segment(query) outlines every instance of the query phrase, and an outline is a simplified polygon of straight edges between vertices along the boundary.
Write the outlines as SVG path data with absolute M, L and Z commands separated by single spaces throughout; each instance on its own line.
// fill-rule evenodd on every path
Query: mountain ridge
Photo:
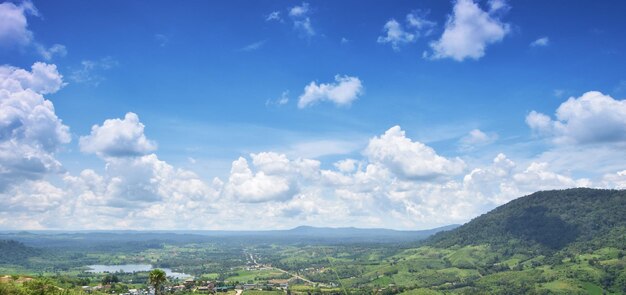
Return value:
M 611 190 L 584 188 L 573 188 L 573 189 L 541 191 L 513 200 L 473 219 L 469 222 L 453 230 L 434 234 L 425 241 L 426 245 L 445 248 L 457 245 L 461 246 L 487 244 L 495 248 L 513 248 L 509 250 L 534 251 L 544 254 L 552 253 L 566 247 L 588 248 L 609 247 L 626 247 L 626 197 L 626 190 Z

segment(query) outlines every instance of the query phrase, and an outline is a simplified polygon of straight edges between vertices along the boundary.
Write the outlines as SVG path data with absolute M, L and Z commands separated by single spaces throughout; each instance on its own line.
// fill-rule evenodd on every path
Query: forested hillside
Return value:
M 28 263 L 28 258 L 39 255 L 41 254 L 41 250 L 26 246 L 19 242 L 11 240 L 0 240 L 0 264 L 25 265 Z
M 590 250 L 605 247 L 613 247 L 622 249 L 626 248 L 626 190 L 604 190 L 581 188 L 572 189 L 538 192 L 512 201 L 476 218 L 470 222 L 454 230 L 437 234 L 429 239 L 427 245 L 444 248 L 458 245 L 462 246 L 488 244 L 495 250 L 510 255 L 521 252 L 540 254 L 550 254 L 567 247 L 580 250 Z

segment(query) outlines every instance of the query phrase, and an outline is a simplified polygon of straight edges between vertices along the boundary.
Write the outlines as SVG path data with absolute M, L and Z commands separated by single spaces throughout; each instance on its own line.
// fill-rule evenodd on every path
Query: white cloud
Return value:
M 431 148 L 419 142 L 413 141 L 405 136 L 405 132 L 398 126 L 394 126 L 388 130 L 382 136 L 372 138 L 364 152 L 364 154 L 370 162 L 380 163 L 402 178 L 415 179 L 431 179 L 443 176 L 455 175 L 460 173 L 465 169 L 465 164 L 460 158 L 448 159 L 439 155 Z
M 19 92 L 29 89 L 36 93 L 47 94 L 56 92 L 65 85 L 63 82 L 63 77 L 58 71 L 56 65 L 37 62 L 32 65 L 31 71 L 29 71 L 9 66 L 0 66 L 0 87 L 9 92 Z
M 421 33 L 423 30 L 425 35 L 430 35 L 432 29 L 436 24 L 435 22 L 428 20 L 425 16 L 427 13 L 419 11 L 414 11 L 406 15 L 407 25 L 415 29 Z
M 216 178 L 212 184 L 207 184 L 191 171 L 175 168 L 169 164 L 158 159 L 155 154 L 131 158 L 106 158 L 106 169 L 102 176 L 92 170 L 86 169 L 76 176 L 66 175 L 64 179 L 66 194 L 74 198 L 65 201 L 64 207 L 68 209 L 64 214 L 56 214 L 55 218 L 66 222 L 65 228 L 72 225 L 82 228 L 193 228 L 200 225 L 205 225 L 210 219 L 198 218 L 198 216 L 205 216 L 214 210 L 213 203 L 217 200 L 222 183 Z
M 30 1 L 24 1 L 18 5 L 8 2 L 0 3 L 0 46 L 24 46 L 30 44 L 33 39 L 33 33 L 28 28 L 28 24 L 26 16 L 27 14 L 38 15 L 37 11 Z
M 411 43 L 416 41 L 423 31 L 425 35 L 429 35 L 431 33 L 435 23 L 426 19 L 420 11 L 416 11 L 409 13 L 406 17 L 407 29 L 404 29 L 402 25 L 394 19 L 390 19 L 384 26 L 383 29 L 387 35 L 378 37 L 377 42 L 383 44 L 390 43 L 395 52 L 399 50 L 401 45 Z
M 384 227 L 415 229 L 466 221 L 496 206 L 539 189 L 558 189 L 576 186 L 592 186 L 588 179 L 568 176 L 567 167 L 532 158 L 527 164 L 517 164 L 502 154 L 498 154 L 490 164 L 474 166 L 465 174 L 465 163 L 459 159 L 442 157 L 432 148 L 408 139 L 400 127 L 393 127 L 380 136 L 373 137 L 363 152 L 363 158 L 342 158 L 324 170 L 320 161 L 273 152 L 254 153 L 233 161 L 230 174 L 224 183 L 219 178 L 207 183 L 191 171 L 178 169 L 150 154 L 133 157 L 105 157 L 106 167 L 101 175 L 87 168 L 78 175 L 65 174 L 61 185 L 38 180 L 24 182 L 22 186 L 14 186 L 0 197 L 5 207 L 0 208 L 0 224 L 4 228 L 67 228 L 193 229 L 264 229 L 289 227 L 297 224 Z M 605 187 L 618 187 L 623 184 L 626 172 L 603 174 L 599 184 Z M 35 205 L 28 207 L 28 201 L 37 201 Z
M 308 3 L 304 2 L 300 6 L 297 5 L 289 9 L 289 15 L 293 23 L 294 29 L 299 32 L 300 36 L 305 38 L 309 38 L 315 35 L 316 33 L 311 23 L 311 20 L 309 16 L 310 11 Z
M 344 159 L 346 160 L 341 160 L 333 164 L 340 172 L 346 173 L 349 173 L 354 172 L 357 167 L 358 162 L 356 160 L 352 159 Z
M 565 90 L 561 89 L 555 89 L 553 92 L 554 96 L 558 98 L 562 97 L 565 93 Z
M 81 150 L 86 153 L 94 153 L 101 157 L 123 157 L 144 155 L 156 149 L 156 143 L 147 139 L 144 133 L 144 126 L 139 120 L 136 114 L 130 112 L 125 115 L 124 119 L 109 119 L 104 121 L 102 125 L 96 125 L 92 126 L 90 135 L 81 137 L 79 143 Z
M 292 17 L 302 17 L 307 15 L 309 11 L 309 4 L 305 2 L 304 2 L 299 6 L 297 5 L 293 7 L 289 10 L 289 15 Z
M 577 98 L 571 97 L 557 108 L 556 113 L 556 120 L 552 120 L 549 116 L 533 111 L 526 117 L 526 122 L 532 130 L 540 135 L 551 138 L 555 143 L 562 144 L 578 144 L 597 143 L 626 142 L 626 100 L 616 100 L 609 96 L 596 91 L 590 91 Z
M 50 60 L 54 58 L 56 56 L 63 57 L 67 55 L 67 50 L 65 46 L 60 44 L 56 44 L 52 45 L 49 49 L 40 44 L 36 45 L 37 50 L 42 57 L 46 60 Z
M 262 47 L 267 41 L 268 40 L 261 40 L 247 45 L 239 49 L 239 51 L 245 51 L 243 52 L 253 51 L 258 49 Z
M 63 205 L 67 198 L 65 191 L 45 181 L 38 180 L 36 181 L 28 181 L 22 185 L 13 187 L 11 191 L 6 194 L 8 198 L 4 199 L 3 206 L 0 211 L 8 210 L 37 212 L 45 212 L 47 211 Z
M 268 175 L 262 171 L 255 173 L 251 171 L 245 158 L 240 157 L 239 159 L 233 162 L 230 176 L 225 187 L 226 194 L 233 197 L 238 200 L 244 202 L 261 202 L 273 200 L 283 200 L 292 197 L 294 193 L 291 186 L 289 179 L 281 176 L 273 175 Z
M 309 17 L 305 17 L 307 18 L 293 20 L 294 24 L 294 28 L 300 32 L 301 36 L 309 38 L 315 35 L 315 31 L 312 26 L 311 21 Z
M 378 43 L 390 43 L 393 49 L 397 51 L 400 47 L 400 45 L 413 42 L 416 40 L 416 36 L 414 34 L 404 31 L 400 23 L 398 23 L 395 19 L 391 19 L 383 27 L 386 32 L 386 36 L 379 36 L 377 40 Z
M 42 63 L 35 63 L 30 71 L 8 66 L 0 66 L 0 192 L 4 190 L 11 185 L 27 180 L 37 180 L 42 178 L 48 173 L 60 170 L 61 164 L 55 159 L 54 154 L 61 145 L 67 143 L 71 140 L 69 130 L 56 115 L 53 104 L 41 95 L 58 91 L 63 85 L 62 77 L 58 72 L 55 66 Z
M 309 39 L 317 34 L 313 27 L 312 22 L 310 16 L 311 10 L 308 2 L 302 2 L 302 4 L 291 7 L 287 9 L 287 15 L 293 26 L 294 31 L 296 31 L 301 38 Z M 281 23 L 285 23 L 284 19 L 281 16 L 281 11 L 273 11 L 264 17 L 266 22 L 275 21 Z
M 335 75 L 335 83 L 322 83 L 318 85 L 315 81 L 312 82 L 304 88 L 304 93 L 299 97 L 298 106 L 300 108 L 305 108 L 319 102 L 328 101 L 332 102 L 339 106 L 348 106 L 363 93 L 363 86 L 361 80 L 357 77 Z
M 297 157 L 316 158 L 324 156 L 335 155 L 345 155 L 357 150 L 362 146 L 362 141 L 354 139 L 350 140 L 344 139 L 327 139 L 325 140 L 311 140 L 299 142 L 288 146 L 285 152 L 287 155 Z
M 102 75 L 103 72 L 111 69 L 117 67 L 119 63 L 111 57 L 105 57 L 98 60 L 85 60 L 81 61 L 81 66 L 77 69 L 73 69 L 69 75 L 69 79 L 76 83 L 81 83 L 93 86 L 97 86 L 106 79 Z
M 494 1 L 490 2 L 490 11 L 483 11 L 478 5 L 471 0 L 457 0 L 454 6 L 452 14 L 447 21 L 445 29 L 440 39 L 431 43 L 432 53 L 425 53 L 425 56 L 434 59 L 451 58 L 458 61 L 462 61 L 467 58 L 478 59 L 484 56 L 487 45 L 499 42 L 510 32 L 510 25 L 501 21 L 498 15 L 499 12 L 507 8 L 506 4 L 502 1 Z
M 253 203 L 273 201 L 285 201 L 291 199 L 299 193 L 301 186 L 305 185 L 318 178 L 320 162 L 313 160 L 300 158 L 293 160 L 288 159 L 286 155 L 272 152 L 264 152 L 256 154 L 251 154 L 252 162 L 256 172 L 250 168 L 246 159 L 242 157 L 232 163 L 231 173 L 228 180 L 224 186 L 224 195 L 245 203 Z
M 280 12 L 278 11 L 274 11 L 272 12 L 266 16 L 265 20 L 268 21 L 277 21 L 282 22 L 282 17 L 281 19 Z
M 533 47 L 544 47 L 549 45 L 549 38 L 547 37 L 542 37 L 530 43 L 530 46 Z
M 281 96 L 273 100 L 272 99 L 268 99 L 265 104 L 267 106 L 274 105 L 281 106 L 287 104 L 289 101 L 289 92 L 290 91 L 286 90 L 281 93 Z
M 513 178 L 520 187 L 525 188 L 525 191 L 531 191 L 544 190 L 557 189 L 565 187 L 586 187 L 591 186 L 591 182 L 587 179 L 583 179 L 575 180 L 569 177 L 552 172 L 548 170 L 549 163 L 542 163 L 532 162 L 523 172 L 515 174 Z
M 170 39 L 167 35 L 158 33 L 154 35 L 154 39 L 160 47 L 164 47 L 169 43 L 169 39 Z
M 622 170 L 615 173 L 609 174 L 604 175 L 603 180 L 603 186 L 607 188 L 624 189 L 626 189 L 626 170 Z
M 67 54 L 67 50 L 65 46 L 60 44 L 55 44 L 48 48 L 35 40 L 33 32 L 28 29 L 27 15 L 39 16 L 38 11 L 31 1 L 25 0 L 17 5 L 13 3 L 9 2 L 0 3 L 0 47 L 11 48 L 18 48 L 31 47 L 45 59 L 48 61 L 57 56 L 63 57 Z
M 478 129 L 473 129 L 465 136 L 460 139 L 459 143 L 460 149 L 466 151 L 474 149 L 483 146 L 488 145 L 496 141 L 498 137 L 498 135 L 494 133 L 487 134 L 482 131 Z

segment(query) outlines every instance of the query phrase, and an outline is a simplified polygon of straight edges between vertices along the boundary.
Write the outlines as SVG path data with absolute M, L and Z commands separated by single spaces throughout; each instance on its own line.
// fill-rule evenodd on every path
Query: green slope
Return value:
M 454 230 L 436 234 L 427 241 L 427 245 L 443 248 L 459 245 L 463 246 L 487 244 L 507 256 L 518 254 L 551 254 L 566 247 L 577 249 L 599 249 L 605 247 L 613 247 L 622 249 L 626 248 L 626 190 L 605 190 L 578 188 L 573 189 L 538 192 L 512 201 L 476 218 L 470 222 Z

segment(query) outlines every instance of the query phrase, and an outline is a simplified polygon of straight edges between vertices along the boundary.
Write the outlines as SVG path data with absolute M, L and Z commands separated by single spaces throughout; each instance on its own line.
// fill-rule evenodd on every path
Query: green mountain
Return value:
M 405 294 L 418 294 L 425 290 L 456 294 L 626 294 L 626 190 L 608 190 L 577 188 L 571 189 L 538 192 L 512 201 L 474 219 L 456 229 L 436 234 L 425 241 L 422 247 L 409 250 L 398 256 L 399 265 L 406 264 L 408 270 L 416 274 L 410 280 L 420 282 Z M 402 277 L 403 267 L 396 267 L 400 272 L 390 278 L 396 282 Z
M 451 231 L 441 232 L 430 238 L 426 245 L 443 248 L 459 245 L 463 246 L 487 244 L 492 248 L 508 256 L 519 254 L 548 255 L 553 254 L 567 247 L 577 251 L 596 250 L 605 247 L 626 248 L 626 190 L 605 190 L 581 188 L 563 190 L 541 191 L 512 201 L 474 219 L 468 223 Z
M 41 254 L 41 250 L 26 246 L 19 242 L 12 240 L 0 240 L 0 264 L 25 265 L 28 263 L 28 259 Z

